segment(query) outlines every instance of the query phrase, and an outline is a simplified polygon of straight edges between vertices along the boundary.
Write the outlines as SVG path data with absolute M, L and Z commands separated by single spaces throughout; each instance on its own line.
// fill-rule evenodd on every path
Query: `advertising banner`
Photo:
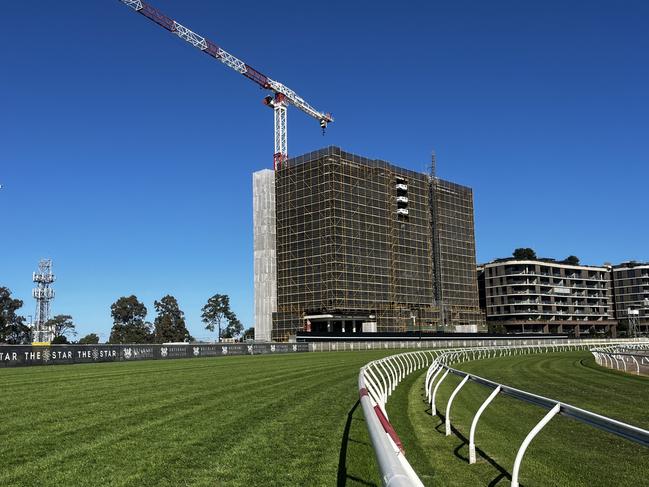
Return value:
M 107 345 L 103 344 L 91 345 L 6 345 L 0 344 L 0 368 L 5 367 L 40 365 L 52 365 L 82 363 L 168 359 L 252 355 L 282 353 L 308 352 L 309 348 L 307 343 L 219 343 L 215 344 L 141 344 Z

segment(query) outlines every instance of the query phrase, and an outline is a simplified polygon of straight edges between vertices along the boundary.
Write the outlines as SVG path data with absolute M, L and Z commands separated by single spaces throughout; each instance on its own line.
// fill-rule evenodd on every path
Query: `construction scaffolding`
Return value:
M 477 331 L 482 321 L 478 303 L 473 225 L 473 203 L 471 189 L 398 167 L 384 161 L 373 160 L 345 152 L 335 146 L 290 159 L 275 175 L 276 214 L 277 312 L 273 314 L 273 340 L 286 340 L 298 330 L 353 333 L 360 331 L 394 332 L 415 331 Z M 435 264 L 435 250 L 439 256 L 439 269 Z
M 437 209 L 435 226 L 439 252 L 439 286 L 441 290 L 441 300 L 439 304 L 443 311 L 441 317 L 443 326 L 450 327 L 450 331 L 463 332 L 474 332 L 485 325 L 484 318 L 479 308 L 477 279 L 474 225 L 473 194 L 470 188 L 436 178 L 433 195 Z

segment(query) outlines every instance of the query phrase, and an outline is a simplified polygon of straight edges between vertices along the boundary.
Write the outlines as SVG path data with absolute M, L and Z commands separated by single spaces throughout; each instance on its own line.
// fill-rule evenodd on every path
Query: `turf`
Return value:
M 462 486 L 483 485 L 509 485 L 515 455 L 523 439 L 529 431 L 545 414 L 546 410 L 502 396 L 496 398 L 482 416 L 476 434 L 476 444 L 480 450 L 477 465 L 468 465 L 468 433 L 473 415 L 490 391 L 472 382 L 466 384 L 454 401 L 450 416 L 455 429 L 453 436 L 445 437 L 443 423 L 438 416 L 433 418 L 423 396 L 423 372 L 412 375 L 398 387 L 388 403 L 388 414 L 404 444 L 407 457 L 426 485 Z M 579 406 L 645 428 L 649 428 L 649 378 L 628 375 L 598 367 L 588 352 L 569 352 L 488 359 L 461 364 L 460 368 L 497 381 Z M 555 417 L 533 441 L 522 462 L 520 481 L 523 486 L 583 486 L 646 485 L 649 468 L 649 452 L 646 448 L 563 417 Z M 440 388 L 437 406 L 444 415 L 448 398 L 460 379 L 450 375 Z
M 0 369 L 0 485 L 283 485 L 380 485 L 360 406 L 356 407 L 358 395 L 356 381 L 360 366 L 391 351 L 315 353 L 275 356 L 239 357 Z

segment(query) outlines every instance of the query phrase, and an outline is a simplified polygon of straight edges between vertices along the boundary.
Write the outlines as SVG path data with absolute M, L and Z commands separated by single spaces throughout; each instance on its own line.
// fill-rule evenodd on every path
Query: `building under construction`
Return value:
M 345 152 L 336 147 L 330 147 L 291 159 L 273 174 L 267 170 L 254 175 L 255 284 L 256 335 L 284 341 L 300 330 L 352 334 L 362 332 L 472 332 L 481 331 L 483 322 L 479 307 L 476 271 L 472 189 L 436 178 L 435 173 L 425 174 L 401 168 L 384 161 L 370 159 Z

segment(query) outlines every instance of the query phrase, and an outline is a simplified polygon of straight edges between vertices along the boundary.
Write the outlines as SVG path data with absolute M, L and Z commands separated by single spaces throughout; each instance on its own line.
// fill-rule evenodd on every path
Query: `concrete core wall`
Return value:
M 276 222 L 275 199 L 275 172 L 267 168 L 253 173 L 253 219 L 254 241 L 254 297 L 255 319 L 255 339 L 261 341 L 270 341 L 272 328 L 272 313 L 277 311 L 277 280 L 276 257 Z

